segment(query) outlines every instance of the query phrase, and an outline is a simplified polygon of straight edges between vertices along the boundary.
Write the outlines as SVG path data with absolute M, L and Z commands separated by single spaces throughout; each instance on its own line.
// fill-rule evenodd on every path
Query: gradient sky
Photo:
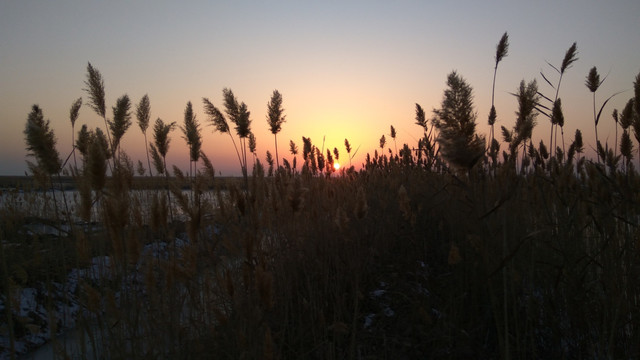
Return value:
M 222 88 L 229 87 L 251 110 L 252 128 L 257 137 L 259 157 L 264 161 L 266 150 L 274 151 L 273 139 L 266 121 L 267 104 L 274 88 L 282 92 L 287 120 L 278 136 L 280 157 L 288 156 L 289 139 L 302 146 L 301 136 L 309 137 L 320 147 L 325 136 L 325 148 L 338 148 L 345 164 L 344 138 L 348 138 L 354 148 L 361 146 L 353 165 L 362 163 L 365 154 L 376 149 L 382 133 L 388 136 L 390 124 L 398 130 L 398 147 L 405 142 L 414 147 L 422 133 L 414 119 L 415 103 L 420 103 L 431 117 L 431 109 L 440 106 L 447 74 L 456 69 L 474 89 L 479 131 L 488 135 L 487 116 L 491 100 L 491 88 L 496 44 L 506 30 L 510 39 L 509 55 L 499 64 L 496 88 L 497 126 L 514 127 L 517 100 L 508 93 L 515 92 L 521 80 L 537 79 L 542 93 L 554 94 L 538 73 L 542 70 L 554 82 L 558 78 L 547 62 L 559 67 L 566 50 L 577 41 L 579 60 L 565 74 L 560 91 L 565 117 L 565 141 L 569 144 L 577 127 L 582 130 L 588 153 L 593 154 L 594 133 L 592 95 L 584 85 L 589 69 L 595 65 L 606 80 L 597 93 L 597 105 L 616 91 L 628 90 L 608 103 L 598 129 L 600 140 L 613 144 L 615 135 L 611 113 L 615 107 L 621 110 L 630 97 L 633 80 L 640 71 L 640 2 L 636 0 L 594 1 L 190 1 L 25 1 L 0 1 L 0 159 L 0 175 L 21 175 L 26 171 L 23 129 L 32 104 L 39 104 L 55 130 L 62 159 L 71 151 L 71 127 L 68 110 L 75 99 L 83 96 L 84 103 L 76 126 L 104 127 L 104 123 L 86 104 L 88 98 L 83 90 L 88 61 L 104 75 L 109 117 L 116 98 L 127 93 L 135 105 L 145 93 L 150 96 L 152 117 L 182 123 L 186 102 L 192 101 L 204 134 L 203 149 L 222 175 L 239 175 L 239 168 L 229 135 L 214 133 L 203 112 L 202 97 L 206 97 L 222 109 Z M 145 160 L 143 136 L 133 117 L 133 123 L 121 144 L 134 161 Z M 179 130 L 173 132 L 168 162 L 187 170 L 188 150 Z M 549 138 L 549 120 L 540 114 L 533 141 Z

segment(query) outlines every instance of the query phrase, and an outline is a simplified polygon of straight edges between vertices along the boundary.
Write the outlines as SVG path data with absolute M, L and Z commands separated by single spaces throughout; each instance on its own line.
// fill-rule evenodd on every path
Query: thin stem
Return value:
M 235 150 L 240 164 L 242 169 L 244 168 L 243 164 L 242 159 L 238 150 L 237 146 L 233 137 L 230 132 L 227 132 L 229 135 L 231 139 Z M 246 172 L 243 170 L 243 174 Z
M 556 90 L 556 92 L 554 100 L 554 105 L 556 101 L 557 101 L 561 84 L 562 79 L 563 75 L 563 71 L 562 73 L 561 71 L 560 76 Z M 556 133 L 556 146 L 554 147 L 552 142 L 551 144 L 550 153 L 554 153 L 554 149 L 557 148 L 557 131 Z M 553 138 L 553 129 L 554 125 L 552 122 L 552 140 Z M 557 158 L 557 151 L 555 151 L 555 154 Z M 555 124 L 556 130 L 557 130 L 557 124 Z
M 143 133 L 145 141 L 145 147 L 148 164 L 149 176 L 153 177 L 149 154 L 148 148 L 148 144 L 146 135 L 146 131 L 143 132 Z
M 549 147 L 549 152 L 550 156 L 553 156 L 554 152 L 553 141 L 553 133 L 554 125 L 552 121 L 551 125 L 551 129 Z
M 274 134 L 275 149 L 276 155 L 276 169 L 279 169 L 279 157 L 278 153 L 277 138 L 277 134 Z
M 109 165 L 111 173 L 113 174 L 113 169 L 116 167 L 115 150 L 113 147 L 113 144 L 111 138 L 107 120 L 106 115 L 103 118 L 105 125 L 105 132 L 106 132 L 109 145 L 112 155 L 113 167 L 112 167 L 110 162 L 106 161 Z
M 598 142 L 599 144 L 598 137 L 597 124 L 596 109 L 596 105 L 595 90 L 593 93 L 593 105 L 594 123 L 595 131 L 596 145 L 596 149 L 597 159 L 599 163 L 600 161 L 600 154 L 598 150 Z M 616 124 L 616 143 L 615 147 L 614 152 L 617 151 L 617 122 Z
M 75 150 L 75 135 L 74 124 L 72 124 L 72 150 Z M 77 168 L 77 163 L 76 158 L 75 151 L 73 151 L 74 167 L 76 170 Z
M 166 163 L 166 157 L 163 156 L 163 162 L 165 178 L 166 185 L 166 189 L 168 201 L 168 205 L 170 214 L 170 218 L 172 222 L 174 218 L 173 215 L 171 200 L 171 197 L 169 187 L 169 177 L 167 168 Z
M 563 154 L 566 154 L 565 146 L 564 135 L 563 126 L 561 126 L 561 132 L 562 142 Z
M 492 96 L 491 107 L 493 110 L 494 106 L 495 88 L 496 78 L 497 72 L 498 62 L 497 60 L 495 65 L 493 78 L 492 89 Z M 490 132 L 490 137 L 489 148 L 491 148 L 491 144 L 493 143 L 494 135 L 494 125 L 492 122 Z

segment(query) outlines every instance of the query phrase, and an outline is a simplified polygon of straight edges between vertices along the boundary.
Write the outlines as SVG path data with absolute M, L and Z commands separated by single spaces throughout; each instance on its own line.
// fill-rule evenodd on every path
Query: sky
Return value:
M 608 96 L 623 90 L 606 105 L 598 127 L 599 140 L 614 145 L 615 129 L 611 114 L 614 108 L 621 110 L 632 95 L 633 81 L 640 71 L 640 2 L 636 0 L 534 1 L 348 1 L 180 1 L 30 1 L 0 1 L 0 175 L 23 175 L 27 168 L 24 129 L 32 104 L 39 104 L 54 130 L 61 158 L 66 158 L 72 149 L 69 110 L 73 101 L 82 96 L 84 103 L 75 126 L 76 133 L 83 124 L 104 129 L 104 122 L 88 105 L 88 95 L 83 91 L 89 61 L 104 77 L 108 118 L 117 98 L 127 93 L 135 105 L 147 93 L 151 101 L 151 118 L 183 124 L 186 104 L 191 101 L 202 128 L 203 150 L 221 175 L 239 175 L 240 167 L 229 135 L 215 132 L 203 110 L 203 96 L 222 109 L 222 89 L 229 88 L 251 110 L 252 130 L 257 138 L 257 156 L 264 162 L 267 149 L 275 154 L 274 138 L 266 122 L 267 105 L 274 89 L 283 95 L 286 120 L 277 136 L 279 156 L 291 159 L 288 143 L 291 139 L 302 149 L 302 136 L 308 137 L 319 147 L 339 149 L 342 165 L 349 163 L 343 140 L 360 149 L 352 161 L 357 168 L 377 147 L 384 133 L 390 146 L 390 125 L 397 129 L 397 146 L 415 146 L 423 131 L 415 122 L 415 103 L 419 103 L 431 118 L 432 110 L 440 107 L 448 73 L 456 70 L 472 86 L 479 133 L 488 134 L 487 116 L 491 105 L 491 90 L 497 44 L 504 32 L 509 33 L 509 55 L 499 64 L 496 82 L 497 126 L 514 127 L 518 102 L 510 93 L 516 92 L 521 80 L 537 80 L 541 93 L 551 96 L 556 92 L 541 78 L 541 71 L 555 84 L 559 78 L 549 64 L 559 67 L 566 51 L 576 41 L 579 59 L 564 75 L 560 89 L 565 119 L 565 143 L 571 143 L 576 128 L 582 130 L 588 156 L 594 156 L 593 94 L 585 87 L 585 77 L 594 65 L 606 80 L 595 94 L 598 108 Z M 134 161 L 146 161 L 144 139 L 134 117 L 121 145 Z M 188 170 L 188 148 L 179 129 L 173 132 L 167 163 Z M 550 129 L 549 119 L 540 114 L 532 139 L 548 141 Z

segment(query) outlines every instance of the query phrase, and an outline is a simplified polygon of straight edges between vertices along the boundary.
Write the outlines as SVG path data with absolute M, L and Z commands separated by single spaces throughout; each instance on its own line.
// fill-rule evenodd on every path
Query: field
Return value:
M 632 127 L 640 129 L 640 75 L 635 80 L 636 98 L 621 114 L 620 123 L 628 122 L 618 148 L 597 142 L 597 159 L 585 159 L 580 131 L 566 145 L 534 144 L 530 141 L 536 115 L 548 109 L 551 123 L 563 127 L 559 100 L 545 108 L 534 83 L 522 83 L 516 96 L 520 106 L 515 129 L 502 128 L 503 142 L 476 134 L 469 86 L 453 71 L 441 106 L 430 120 L 418 104 L 415 119 L 422 137 L 416 147 L 388 145 L 382 137 L 379 149 L 368 155 L 360 168 L 331 166 L 340 153 L 322 150 L 304 138 L 301 152 L 293 142 L 281 165 L 268 153 L 265 167 L 252 149 L 248 115 L 229 89 L 224 90 L 226 114 L 238 133 L 233 143 L 244 177 L 217 179 L 208 158 L 199 151 L 199 126 L 187 107 L 183 132 L 190 145 L 191 175 L 167 168 L 168 135 L 176 124 L 155 123 L 151 150 L 156 175 L 140 161 L 136 168 L 117 142 L 127 128 L 128 99 L 120 99 L 109 122 L 100 99 L 100 74 L 89 65 L 87 85 L 93 109 L 104 118 L 108 132 L 80 130 L 77 143 L 78 161 L 64 163 L 53 155 L 52 131 L 35 105 L 25 131 L 34 182 L 23 181 L 23 191 L 4 189 L 1 218 L 2 337 L 3 357 L 15 357 L 48 340 L 57 357 L 118 358 L 338 359 L 491 358 L 517 359 L 562 358 L 640 358 L 640 178 L 631 161 L 635 152 L 630 136 Z M 216 129 L 233 137 L 225 115 L 205 99 L 205 109 Z M 278 96 L 272 97 L 274 130 L 279 129 Z M 39 197 L 37 209 L 15 199 L 22 196 Z M 72 186 L 75 197 L 62 200 L 55 193 Z M 570 48 L 559 72 L 569 67 L 575 54 Z M 496 66 L 505 53 L 503 38 L 497 49 Z M 144 101 L 135 114 L 144 123 Z M 345 139 L 346 156 L 349 161 L 353 150 Z

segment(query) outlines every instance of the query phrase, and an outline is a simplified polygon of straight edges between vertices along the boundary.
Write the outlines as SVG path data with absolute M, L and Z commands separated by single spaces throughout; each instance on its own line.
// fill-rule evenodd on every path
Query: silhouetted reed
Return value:
M 505 32 L 496 47 L 495 63 L 493 79 L 492 88 L 492 98 L 490 111 L 488 117 L 488 124 L 491 126 L 490 131 L 490 138 L 489 143 L 490 149 L 490 153 L 493 153 L 493 141 L 495 137 L 494 130 L 494 125 L 497 119 L 497 113 L 494 105 L 495 93 L 495 87 L 498 64 L 508 55 L 508 51 L 509 45 L 507 32 Z
M 440 109 L 434 109 L 433 123 L 439 132 L 437 139 L 440 146 L 442 157 L 448 161 L 453 166 L 469 170 L 484 156 L 485 144 L 485 138 L 476 133 L 476 116 L 473 106 L 473 100 L 472 89 L 463 78 L 454 71 L 447 76 L 447 88 L 444 93 Z
M 192 103 L 189 101 L 185 109 L 184 116 L 184 124 L 181 128 L 185 139 L 189 148 L 189 176 L 192 177 L 197 171 L 197 163 L 200 158 L 202 143 L 202 137 L 200 131 L 200 126 L 193 111 Z M 193 174 L 192 171 L 192 163 L 193 165 Z
M 268 109 L 267 114 L 267 120 L 269 127 L 269 129 L 274 136 L 275 149 L 276 155 L 276 169 L 280 169 L 277 141 L 277 134 L 280 132 L 282 124 L 286 121 L 286 117 L 284 114 L 284 110 L 282 106 L 283 101 L 282 96 L 278 90 L 274 90 L 270 100 L 267 105 Z
M 628 102 L 618 119 L 624 131 L 619 155 L 607 143 L 595 145 L 603 166 L 581 155 L 586 145 L 579 129 L 567 150 L 541 141 L 536 147 L 532 140 L 537 113 L 547 110 L 554 126 L 564 122 L 561 99 L 556 95 L 549 108 L 542 107 L 536 81 L 522 81 L 514 94 L 518 102 L 515 125 L 501 130 L 508 147 L 499 161 L 499 143 L 492 135 L 488 150 L 483 137 L 476 133 L 471 86 L 454 71 L 448 77 L 441 106 L 430 119 L 416 103 L 415 122 L 422 135 L 415 147 L 395 144 L 396 134 L 391 125 L 394 150 L 382 139 L 357 172 L 351 164 L 358 149 L 344 141 L 350 169 L 335 172 L 333 163 L 341 158 L 338 148 L 318 147 L 303 135 L 301 153 L 303 162 L 296 171 L 299 150 L 293 139 L 280 166 L 268 150 L 266 172 L 258 152 L 247 106 L 237 101 L 230 89 L 223 90 L 225 114 L 203 98 L 205 113 L 216 130 L 230 135 L 243 172 L 243 179 L 215 177 L 214 158 L 203 152 L 194 109 L 189 101 L 181 129 L 189 147 L 189 162 L 201 161 L 187 176 L 177 166 L 166 163 L 173 124 L 156 119 L 150 146 L 156 173 L 163 176 L 163 184 L 148 178 L 147 191 L 134 178 L 134 163 L 118 144 L 128 127 L 128 100 L 121 96 L 114 107 L 114 118 L 107 124 L 104 105 L 104 81 L 90 63 L 87 80 L 89 104 L 105 121 L 107 132 L 82 126 L 73 142 L 82 157 L 82 170 L 74 179 L 79 194 L 75 214 L 85 222 L 72 232 L 52 237 L 26 234 L 31 214 L 46 214 L 32 205 L 19 209 L 14 193 L 0 210 L 2 284 L 11 352 L 18 340 L 43 328 L 29 317 L 14 312 L 21 289 L 47 285 L 50 290 L 43 298 L 53 305 L 58 298 L 55 291 L 72 271 L 78 286 L 62 302 L 77 301 L 76 327 L 89 345 L 74 356 L 60 346 L 60 357 L 91 356 L 104 358 L 633 358 L 638 356 L 640 310 L 635 304 L 640 293 L 637 252 L 640 178 L 632 165 L 633 144 L 631 126 L 638 141 L 640 74 L 634 79 L 635 98 Z M 45 179 L 59 172 L 63 164 L 55 151 L 55 136 L 39 107 L 33 107 L 24 130 L 33 176 Z M 143 135 L 147 131 L 150 109 L 145 95 L 135 111 Z M 268 126 L 283 120 L 280 97 L 270 98 Z M 575 43 L 557 70 L 562 75 L 576 61 Z M 496 66 L 507 54 L 506 32 L 496 50 Z M 58 312 L 48 312 L 50 334 L 58 334 Z M 247 174 L 247 151 L 254 156 L 252 175 Z M 70 217 L 54 219 L 76 226 Z M 234 124 L 239 147 L 228 125 Z
M 577 55 L 577 44 L 574 42 L 566 52 L 562 62 L 559 68 L 548 62 L 546 63 L 559 74 L 557 85 L 554 86 L 541 70 L 540 74 L 547 84 L 551 86 L 556 91 L 553 100 L 549 97 L 539 94 L 545 99 L 550 102 L 550 107 L 539 105 L 544 109 L 548 110 L 553 107 L 554 103 L 558 100 L 559 93 L 564 73 L 578 60 Z M 549 117 L 551 122 L 550 149 L 557 157 L 557 152 L 554 148 L 554 129 L 556 132 L 556 148 L 558 148 L 557 143 L 557 126 L 560 124 L 563 144 L 562 145 L 562 151 L 564 152 L 563 124 L 555 123 L 552 121 L 556 120 L 549 114 L 545 112 L 541 112 Z
M 143 134 L 144 138 L 145 146 L 145 150 L 148 163 L 148 168 L 149 176 L 153 176 L 150 159 L 149 152 L 149 145 L 147 139 L 146 132 L 149 126 L 150 118 L 150 102 L 149 98 L 146 93 L 141 99 L 139 103 L 136 108 L 136 114 L 137 122 Z

